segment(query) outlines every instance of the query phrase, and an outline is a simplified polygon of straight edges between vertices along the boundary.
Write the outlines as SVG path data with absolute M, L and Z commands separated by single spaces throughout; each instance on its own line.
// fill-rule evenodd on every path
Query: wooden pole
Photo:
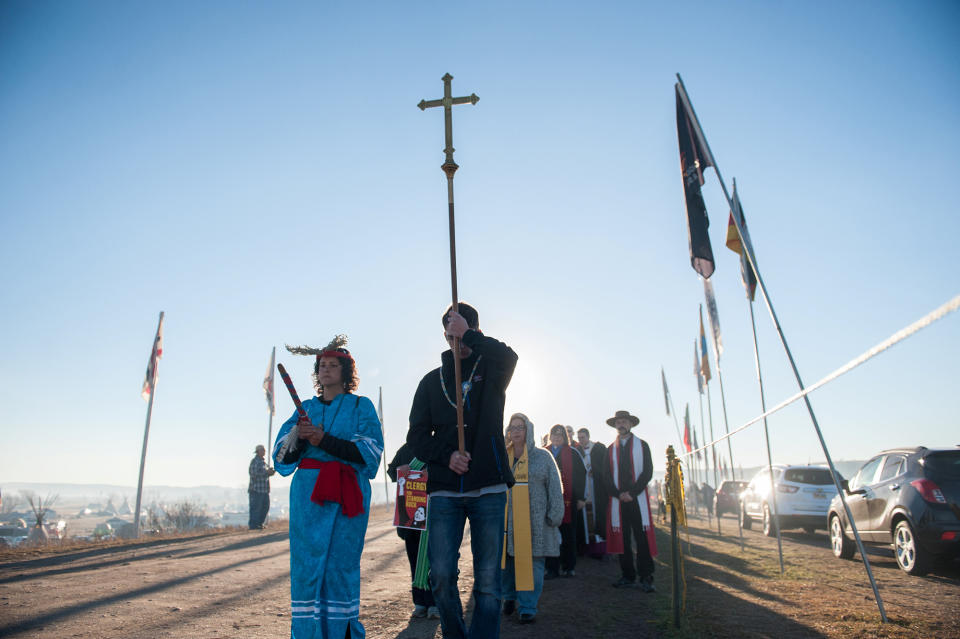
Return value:
M 469 96 L 453 98 L 451 84 L 453 77 L 448 73 L 443 76 L 444 98 L 429 101 L 423 100 L 417 106 L 422 110 L 428 108 L 442 106 L 444 110 L 445 146 L 445 162 L 441 167 L 447 178 L 450 259 L 451 271 L 452 307 L 454 311 L 459 312 L 459 306 L 457 284 L 456 251 L 455 216 L 453 179 L 458 166 L 453 159 L 454 148 L 452 141 L 452 106 L 458 104 L 476 104 L 479 99 L 474 93 Z M 456 393 L 456 407 L 458 427 L 458 449 L 461 454 L 465 453 L 462 376 L 460 350 L 460 337 L 454 337 L 452 347 L 454 362 Z

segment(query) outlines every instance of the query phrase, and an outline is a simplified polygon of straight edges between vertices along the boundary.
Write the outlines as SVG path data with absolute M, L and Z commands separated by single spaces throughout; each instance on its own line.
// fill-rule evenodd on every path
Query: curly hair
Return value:
M 340 357 L 334 357 L 339 363 L 341 367 L 341 377 L 344 392 L 349 393 L 355 390 L 359 384 L 359 377 L 355 362 L 352 358 Z M 320 357 L 317 357 L 315 361 L 312 378 L 314 383 L 314 387 L 318 396 L 323 400 L 323 386 L 319 381 L 319 371 Z

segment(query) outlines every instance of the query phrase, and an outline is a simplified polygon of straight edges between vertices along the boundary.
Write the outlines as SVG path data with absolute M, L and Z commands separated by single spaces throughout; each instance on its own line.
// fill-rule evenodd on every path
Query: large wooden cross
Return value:
M 445 142 L 445 162 L 441 167 L 447 178 L 451 275 L 452 295 L 452 306 L 455 311 L 459 311 L 457 281 L 455 227 L 453 179 L 458 166 L 453 159 L 454 149 L 452 139 L 452 106 L 458 104 L 476 104 L 480 98 L 475 94 L 463 97 L 452 97 L 451 82 L 453 78 L 448 72 L 442 79 L 444 86 L 444 98 L 432 100 L 421 100 L 418 106 L 421 110 L 440 106 L 444 108 Z M 455 337 L 452 348 L 454 359 L 459 451 L 462 455 L 465 451 L 464 430 L 462 377 L 460 353 L 460 339 Z

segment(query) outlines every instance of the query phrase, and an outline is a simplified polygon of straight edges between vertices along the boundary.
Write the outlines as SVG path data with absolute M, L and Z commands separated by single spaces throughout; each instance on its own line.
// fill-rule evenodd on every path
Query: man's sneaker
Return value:
M 428 611 L 426 606 L 418 604 L 416 604 L 414 609 L 411 615 L 411 618 L 423 618 L 427 617 Z
M 440 615 L 438 607 L 434 606 L 430 606 L 428 609 L 428 619 L 440 619 Z
M 640 582 L 641 589 L 645 592 L 649 593 L 656 592 L 653 575 L 649 575 L 649 576 L 642 578 Z
M 629 579 L 622 577 L 612 585 L 617 588 L 636 588 L 637 584 L 636 580 Z
M 572 570 L 561 570 L 560 572 L 560 576 L 563 577 L 567 578 L 576 576 L 575 575 L 575 570 L 571 569 Z
M 519 624 L 527 624 L 534 623 L 536 620 L 534 614 L 526 613 L 521 613 L 519 620 Z
M 558 577 L 559 576 L 557 572 L 555 571 L 546 571 L 544 575 L 544 579 L 547 580 L 553 579 Z
M 516 600 L 507 600 L 503 602 L 502 612 L 504 616 L 509 616 L 515 611 L 516 607 Z

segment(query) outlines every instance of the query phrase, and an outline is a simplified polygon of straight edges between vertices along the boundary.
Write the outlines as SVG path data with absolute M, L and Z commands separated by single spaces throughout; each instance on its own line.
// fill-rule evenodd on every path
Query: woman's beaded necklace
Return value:
M 326 423 L 325 419 L 326 409 L 328 405 L 321 400 L 321 404 L 323 405 L 323 409 L 320 426 L 322 428 L 326 431 Z M 338 407 L 334 413 L 333 418 L 330 423 L 332 425 L 335 421 L 344 401 L 338 402 Z M 334 397 L 334 398 L 328 401 L 331 405 L 338 397 Z M 341 393 L 337 396 L 341 396 L 346 393 Z

